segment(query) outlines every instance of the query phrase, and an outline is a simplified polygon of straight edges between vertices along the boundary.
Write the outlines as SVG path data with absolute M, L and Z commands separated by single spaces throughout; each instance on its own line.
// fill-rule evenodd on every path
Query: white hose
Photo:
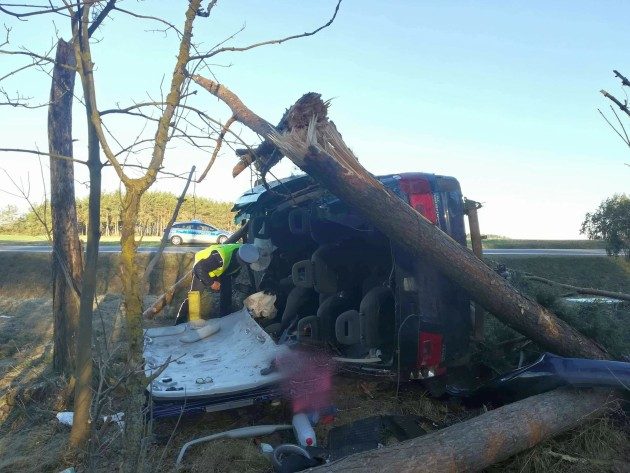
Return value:
M 293 425 L 283 424 L 279 424 L 277 425 L 264 425 L 244 427 L 218 433 L 192 440 L 184 444 L 177 457 L 175 467 L 179 467 L 186 450 L 191 446 L 199 443 L 217 440 L 224 438 L 232 438 L 230 439 L 257 437 L 271 434 L 280 430 L 288 430 L 293 428 Z

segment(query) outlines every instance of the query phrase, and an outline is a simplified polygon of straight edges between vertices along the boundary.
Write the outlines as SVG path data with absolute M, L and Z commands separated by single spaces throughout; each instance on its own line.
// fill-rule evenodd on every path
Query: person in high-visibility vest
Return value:
M 219 292 L 221 287 L 221 281 L 225 278 L 234 276 L 241 268 L 241 263 L 250 264 L 256 263 L 260 259 L 261 255 L 259 250 L 256 246 L 251 244 L 232 243 L 230 244 L 218 244 L 212 245 L 200 251 L 195 254 L 195 263 L 193 269 L 193 278 L 190 292 L 208 289 L 214 292 Z M 176 323 L 180 323 L 188 321 L 189 315 L 189 302 L 187 298 L 179 309 Z

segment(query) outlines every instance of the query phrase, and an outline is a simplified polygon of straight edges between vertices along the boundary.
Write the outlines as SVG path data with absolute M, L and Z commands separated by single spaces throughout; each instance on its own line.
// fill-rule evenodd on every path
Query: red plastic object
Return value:
M 428 332 L 420 332 L 418 343 L 418 353 L 417 366 L 420 368 L 424 367 L 429 368 L 434 368 L 439 366 L 442 360 L 443 337 L 441 334 Z

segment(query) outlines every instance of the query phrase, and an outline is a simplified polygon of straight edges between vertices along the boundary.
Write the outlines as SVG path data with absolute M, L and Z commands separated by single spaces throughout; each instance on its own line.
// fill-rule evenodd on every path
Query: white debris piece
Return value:
M 220 330 L 220 325 L 217 323 L 209 323 L 204 326 L 187 331 L 179 340 L 184 343 L 193 343 L 202 340 L 215 334 Z
M 63 411 L 57 413 L 56 416 L 59 422 L 65 425 L 69 426 L 73 425 L 74 411 Z M 103 422 L 115 422 L 122 430 L 124 427 L 124 420 L 123 422 L 124 413 L 120 412 L 115 414 L 107 416 L 102 417 Z
M 147 362 L 145 366 L 145 374 L 150 377 L 154 371 L 167 364 L 159 376 L 147 388 L 155 400 L 167 400 L 196 399 L 232 393 L 237 393 L 278 383 L 282 375 L 277 371 L 261 374 L 277 357 L 289 351 L 288 347 L 277 345 L 252 317 L 247 309 L 243 308 L 239 311 L 226 316 L 210 320 L 211 324 L 203 326 L 213 326 L 218 329 L 216 333 L 193 343 L 185 343 L 182 339 L 192 332 L 200 330 L 188 323 L 180 325 L 186 327 L 183 335 L 179 326 L 163 327 L 161 336 L 155 337 L 149 330 L 145 331 L 144 357 Z M 172 333 L 168 335 L 168 329 L 172 329 Z
M 277 311 L 275 305 L 277 295 L 267 294 L 261 291 L 250 295 L 244 301 L 245 307 L 252 313 L 255 318 L 262 318 L 271 319 L 276 315 Z
M 56 416 L 59 422 L 65 425 L 72 426 L 73 422 L 74 412 L 70 411 L 64 411 L 62 412 L 57 412 Z

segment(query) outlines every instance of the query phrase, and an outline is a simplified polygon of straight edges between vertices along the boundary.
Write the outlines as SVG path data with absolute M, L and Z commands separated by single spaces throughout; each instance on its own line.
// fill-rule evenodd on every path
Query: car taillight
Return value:
M 418 342 L 417 367 L 420 368 L 437 368 L 440 364 L 442 360 L 443 342 L 443 337 L 441 334 L 428 332 L 420 332 Z
M 401 179 L 399 186 L 403 192 L 408 195 L 410 205 L 433 224 L 437 224 L 437 215 L 434 200 L 429 181 L 425 179 L 413 178 L 415 179 Z

